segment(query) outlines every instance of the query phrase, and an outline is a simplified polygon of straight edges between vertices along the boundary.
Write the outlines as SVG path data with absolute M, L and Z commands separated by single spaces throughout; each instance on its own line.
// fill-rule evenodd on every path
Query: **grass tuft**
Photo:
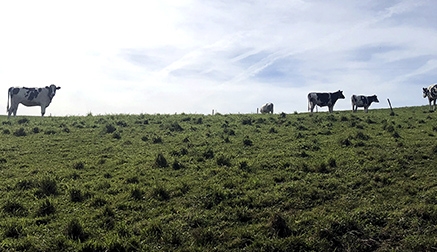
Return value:
M 28 190 L 34 188 L 36 186 L 34 182 L 30 180 L 24 179 L 25 180 L 21 180 L 16 183 L 15 188 L 18 190 Z
M 4 213 L 10 214 L 14 216 L 26 216 L 27 214 L 27 209 L 20 203 L 16 201 L 13 201 L 9 200 L 3 205 L 2 209 Z
M 206 159 L 210 159 L 214 158 L 214 152 L 213 150 L 209 148 L 210 149 L 206 150 L 203 154 L 203 157 Z
M 26 124 L 30 122 L 31 121 L 27 118 L 22 118 L 18 120 L 17 123 L 20 124 Z
M 13 135 L 18 137 L 25 136 L 27 135 L 24 128 L 20 128 L 14 132 Z
M 3 229 L 4 231 L 3 230 L 4 237 L 8 238 L 12 238 L 17 239 L 23 236 L 24 236 L 24 231 L 23 226 L 15 222 L 14 222 L 6 225 Z
M 65 232 L 68 238 L 72 239 L 73 240 L 77 240 L 82 242 L 86 240 L 88 238 L 88 234 L 85 232 L 83 227 L 79 220 L 75 218 L 74 218 L 67 224 Z
M 38 189 L 35 193 L 36 196 L 41 198 L 41 197 L 53 195 L 57 195 L 58 191 L 58 189 L 57 182 L 54 180 L 50 178 L 43 178 L 39 183 Z
M 281 238 L 285 238 L 290 236 L 292 233 L 291 229 L 288 226 L 285 219 L 280 214 L 276 213 L 271 218 L 269 222 L 269 227 L 272 234 Z
M 82 202 L 84 200 L 84 196 L 81 190 L 79 189 L 72 189 L 69 191 L 70 197 L 71 202 Z
M 106 124 L 105 127 L 105 133 L 110 134 L 114 133 L 116 131 L 116 127 L 114 125 L 110 124 Z
M 160 185 L 153 187 L 152 190 L 151 194 L 152 198 L 162 201 L 166 201 L 170 199 L 170 194 L 167 189 Z
M 159 153 L 156 158 L 155 161 L 155 166 L 160 168 L 164 168 L 168 167 L 168 163 L 166 159 L 162 153 Z
M 137 200 L 142 200 L 144 197 L 144 192 L 139 188 L 133 188 L 130 193 L 130 197 L 133 199 L 139 201 Z
M 81 170 L 85 168 L 85 166 L 84 162 L 80 161 L 77 162 L 76 161 L 73 165 L 73 168 L 77 170 Z
M 247 136 L 243 141 L 244 146 L 253 146 L 253 142 L 254 141 L 250 140 Z
M 230 167 L 232 165 L 231 162 L 230 158 L 224 155 L 219 155 L 216 160 L 217 165 L 221 166 L 225 166 Z
M 47 216 L 55 213 L 56 212 L 56 208 L 54 206 L 48 198 L 47 197 L 39 207 L 36 213 L 36 215 L 41 217 L 42 216 Z

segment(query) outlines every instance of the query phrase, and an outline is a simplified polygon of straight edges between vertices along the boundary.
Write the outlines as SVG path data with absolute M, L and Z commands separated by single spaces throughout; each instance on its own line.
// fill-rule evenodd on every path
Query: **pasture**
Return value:
M 435 251 L 437 247 L 437 135 L 437 114 L 428 112 L 428 106 L 396 108 L 394 116 L 386 109 L 364 112 L 338 111 L 330 113 L 201 115 L 191 114 L 165 115 L 98 115 L 58 117 L 40 117 L 18 116 L 9 120 L 4 116 L 0 116 L 0 195 L 0 250 L 11 251 L 284 251 Z

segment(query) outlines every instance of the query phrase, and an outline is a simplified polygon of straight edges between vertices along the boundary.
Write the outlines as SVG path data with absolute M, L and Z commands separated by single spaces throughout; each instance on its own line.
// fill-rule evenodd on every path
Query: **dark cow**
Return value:
M 427 88 L 423 88 L 423 98 L 424 98 L 428 97 L 429 103 L 429 108 L 431 112 L 431 110 L 435 110 L 436 108 L 437 90 L 437 83 L 431 85 Z M 433 101 L 433 109 L 432 108 L 431 104 Z
M 312 113 L 316 105 L 321 107 L 326 106 L 328 106 L 330 114 L 331 113 L 333 112 L 333 108 L 335 104 L 338 99 L 344 99 L 343 91 L 337 90 L 339 91 L 337 91 L 333 93 L 320 93 L 312 92 L 308 94 L 308 108 L 311 112 Z
M 380 103 L 376 95 L 369 96 L 359 95 L 352 95 L 351 99 L 352 107 L 352 111 L 355 112 L 356 112 L 358 107 L 364 107 L 364 111 L 367 113 L 370 106 L 372 102 Z
M 56 90 L 58 90 L 62 87 L 57 87 L 53 84 L 42 88 L 10 87 L 8 91 L 8 102 L 7 107 L 8 119 L 12 113 L 15 117 L 16 115 L 18 106 L 20 103 L 26 106 L 41 106 L 41 115 L 44 116 L 45 110 L 50 104 L 52 100 L 56 93 Z M 10 104 L 9 102 L 10 98 Z
M 263 105 L 260 109 L 260 113 L 272 113 L 273 115 L 273 103 L 267 103 Z

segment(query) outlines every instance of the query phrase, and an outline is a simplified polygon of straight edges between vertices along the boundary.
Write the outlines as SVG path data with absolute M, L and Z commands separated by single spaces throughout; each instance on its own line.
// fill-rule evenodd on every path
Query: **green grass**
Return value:
M 242 251 L 434 251 L 437 247 L 437 165 L 436 116 L 424 107 L 397 108 L 392 116 L 389 110 L 372 110 L 368 113 L 343 111 L 334 113 L 216 115 L 121 115 L 54 117 L 34 117 L 0 118 L 0 195 L 0 250 L 16 251 Z

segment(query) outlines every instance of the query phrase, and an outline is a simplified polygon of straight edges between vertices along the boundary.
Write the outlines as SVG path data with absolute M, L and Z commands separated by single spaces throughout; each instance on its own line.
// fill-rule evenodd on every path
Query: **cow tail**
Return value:
M 10 94 L 10 90 L 8 90 L 8 94 L 7 105 L 7 112 L 9 112 L 9 106 L 10 108 L 9 104 Z
M 308 111 L 312 110 L 311 109 L 311 97 L 309 93 L 308 95 Z

